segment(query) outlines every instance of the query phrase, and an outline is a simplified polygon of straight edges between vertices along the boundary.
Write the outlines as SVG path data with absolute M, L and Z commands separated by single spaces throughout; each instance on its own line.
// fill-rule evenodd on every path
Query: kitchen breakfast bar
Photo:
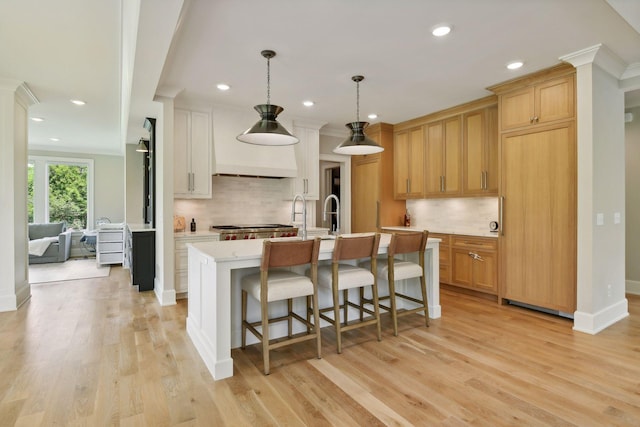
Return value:
M 220 241 L 188 244 L 188 314 L 186 324 L 188 334 L 215 380 L 227 378 L 233 376 L 233 362 L 230 349 L 240 347 L 241 337 L 240 304 L 240 281 L 243 276 L 259 271 L 263 239 L 250 240 Z M 439 291 L 439 239 L 429 237 L 425 253 L 425 264 L 426 268 L 430 318 L 439 318 L 441 314 Z M 335 242 L 332 238 L 321 241 L 319 258 L 320 262 L 330 262 Z M 378 255 L 386 256 L 391 234 L 381 233 Z M 286 326 L 275 325 L 270 329 L 272 338 L 286 335 Z M 321 308 L 330 304 L 330 295 L 319 294 L 319 304 Z M 259 304 L 249 305 L 249 314 L 254 310 L 255 320 L 259 319 Z M 294 310 L 299 313 L 304 313 L 304 301 L 294 303 Z M 256 341 L 247 340 L 248 345 Z M 286 304 L 282 309 L 286 311 Z

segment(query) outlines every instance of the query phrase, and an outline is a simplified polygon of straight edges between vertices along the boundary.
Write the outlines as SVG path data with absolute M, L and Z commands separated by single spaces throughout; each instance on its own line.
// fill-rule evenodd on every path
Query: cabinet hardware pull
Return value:
M 532 115 L 530 118 L 530 123 L 531 125 L 534 121 L 534 117 Z
M 407 177 L 406 182 L 406 192 L 407 194 L 410 193 L 410 181 Z
M 481 174 L 481 189 L 486 189 L 485 178 L 485 171 L 482 171 Z
M 378 199 L 376 202 L 376 228 L 378 229 L 380 226 L 380 202 Z
M 444 176 L 440 176 L 440 191 L 443 192 L 445 191 L 444 180 L 445 177 Z
M 539 121 L 539 120 L 538 116 L 535 116 L 534 119 L 537 124 Z
M 499 230 L 499 235 L 504 236 L 504 200 L 506 199 L 502 195 L 499 199 L 499 226 L 498 224 Z
M 472 252 L 470 252 L 467 254 L 475 260 L 483 262 L 485 261 L 479 254 Z

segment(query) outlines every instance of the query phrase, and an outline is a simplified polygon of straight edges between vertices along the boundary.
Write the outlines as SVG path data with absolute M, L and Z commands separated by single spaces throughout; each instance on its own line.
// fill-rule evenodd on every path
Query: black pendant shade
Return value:
M 253 107 L 260 115 L 261 119 L 246 131 L 237 137 L 238 140 L 249 144 L 274 146 L 289 145 L 296 144 L 299 140 L 288 132 L 277 120 L 277 115 L 281 113 L 284 109 L 282 107 L 272 104 L 260 104 Z
M 357 121 L 349 123 L 345 125 L 351 132 L 350 136 L 333 150 L 334 153 L 348 155 L 361 155 L 372 154 L 381 152 L 385 149 L 374 141 L 366 136 L 364 129 L 370 124 L 367 122 L 363 122 L 359 121 L 359 82 L 363 80 L 364 76 L 353 76 L 352 80 L 356 82 L 357 86 Z
M 270 60 L 277 54 L 271 50 L 262 50 L 261 55 L 267 59 L 267 103 L 254 106 L 254 108 L 260 115 L 261 119 L 255 124 L 237 137 L 238 141 L 256 145 L 275 146 L 292 145 L 298 143 L 299 139 L 286 130 L 277 120 L 277 116 L 285 109 L 281 107 L 270 103 Z

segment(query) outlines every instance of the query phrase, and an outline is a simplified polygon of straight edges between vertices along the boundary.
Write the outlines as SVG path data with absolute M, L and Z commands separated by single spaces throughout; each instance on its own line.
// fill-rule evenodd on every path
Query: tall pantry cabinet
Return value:
M 385 123 L 376 123 L 365 130 L 366 135 L 384 147 L 384 152 L 368 155 L 352 156 L 352 189 L 351 200 L 352 206 L 351 229 L 353 233 L 378 231 L 383 226 L 403 225 L 402 220 L 405 210 L 405 200 L 394 200 L 394 176 L 393 126 Z
M 501 271 L 499 297 L 504 300 L 524 303 L 572 314 L 576 307 L 577 236 L 577 154 L 575 100 L 575 69 L 566 64 L 545 71 L 488 88 L 499 96 L 499 116 L 500 138 L 499 154 L 501 171 L 499 187 L 500 219 L 499 247 Z

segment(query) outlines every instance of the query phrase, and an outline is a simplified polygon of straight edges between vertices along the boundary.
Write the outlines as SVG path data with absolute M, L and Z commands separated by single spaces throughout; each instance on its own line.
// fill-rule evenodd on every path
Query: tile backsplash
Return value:
M 291 201 L 286 199 L 288 195 L 290 183 L 288 179 L 213 176 L 212 199 L 174 199 L 174 214 L 184 216 L 188 226 L 191 218 L 195 218 L 199 230 L 208 229 L 210 225 L 234 224 L 281 223 L 290 223 L 291 207 Z
M 498 220 L 498 197 L 493 197 L 468 198 L 425 199 L 417 200 L 407 200 L 407 207 L 410 213 L 412 226 L 428 229 L 433 232 L 463 234 L 483 236 L 497 236 L 489 228 L 489 222 Z

